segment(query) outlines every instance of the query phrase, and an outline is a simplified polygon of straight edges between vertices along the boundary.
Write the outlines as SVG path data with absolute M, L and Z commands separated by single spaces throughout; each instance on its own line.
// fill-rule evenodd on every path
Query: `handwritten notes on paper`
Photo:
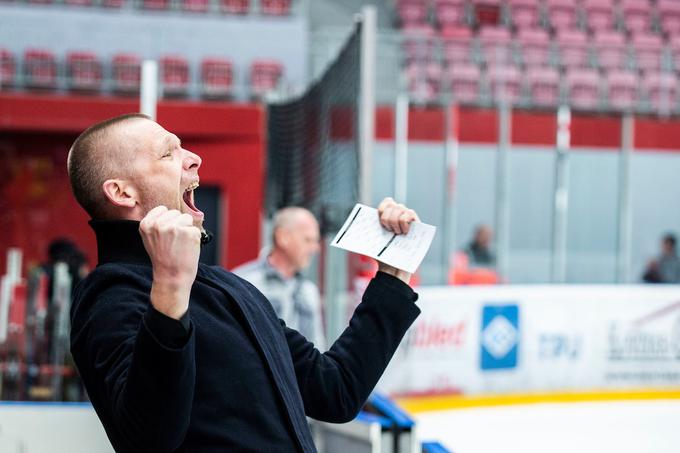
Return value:
M 343 226 L 333 240 L 331 245 L 352 252 L 371 257 L 379 261 L 410 273 L 414 273 L 422 261 L 431 244 L 436 230 L 436 226 L 418 222 L 411 222 L 408 234 L 397 235 L 383 228 L 380 223 L 377 209 L 361 204 L 356 204 Z

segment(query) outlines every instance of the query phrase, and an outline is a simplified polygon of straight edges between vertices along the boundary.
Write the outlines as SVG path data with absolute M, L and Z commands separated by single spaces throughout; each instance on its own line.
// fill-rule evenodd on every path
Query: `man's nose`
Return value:
M 184 150 L 183 167 L 186 170 L 194 169 L 198 170 L 202 163 L 202 159 L 196 154 L 188 150 Z

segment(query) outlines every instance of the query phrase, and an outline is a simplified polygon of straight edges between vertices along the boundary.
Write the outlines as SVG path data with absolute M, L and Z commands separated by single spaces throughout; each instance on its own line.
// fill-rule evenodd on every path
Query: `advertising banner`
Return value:
M 426 287 L 418 289 L 421 315 L 407 334 L 378 386 L 381 391 L 397 395 L 459 393 L 463 394 L 601 390 L 621 388 L 660 388 L 680 386 L 680 286 L 575 286 L 532 286 Z

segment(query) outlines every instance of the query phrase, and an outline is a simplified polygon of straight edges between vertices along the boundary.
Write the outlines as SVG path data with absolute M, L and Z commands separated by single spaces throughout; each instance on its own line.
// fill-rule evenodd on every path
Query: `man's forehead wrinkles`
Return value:
M 166 132 L 163 139 L 163 144 L 165 148 L 168 148 L 176 146 L 181 146 L 181 140 L 174 134 Z

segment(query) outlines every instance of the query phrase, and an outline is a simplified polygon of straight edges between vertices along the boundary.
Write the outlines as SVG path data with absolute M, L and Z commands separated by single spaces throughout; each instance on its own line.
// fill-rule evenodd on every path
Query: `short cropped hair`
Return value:
M 295 206 L 289 206 L 279 210 L 275 213 L 273 218 L 272 239 L 275 244 L 276 242 L 276 232 L 280 229 L 289 229 L 293 228 L 298 220 L 304 215 L 314 216 L 310 211 L 304 208 Z
M 675 234 L 671 233 L 666 233 L 663 238 L 663 241 L 667 243 L 670 247 L 675 248 L 677 243 L 677 240 Z
M 71 147 L 69 153 L 67 167 L 72 191 L 77 201 L 93 219 L 106 219 L 110 208 L 103 193 L 102 184 L 109 178 L 122 176 L 114 173 L 116 169 L 110 157 L 120 151 L 119 144 L 108 139 L 113 127 L 131 119 L 150 119 L 147 115 L 136 113 L 131 113 L 105 120 L 90 127 L 80 134 Z

